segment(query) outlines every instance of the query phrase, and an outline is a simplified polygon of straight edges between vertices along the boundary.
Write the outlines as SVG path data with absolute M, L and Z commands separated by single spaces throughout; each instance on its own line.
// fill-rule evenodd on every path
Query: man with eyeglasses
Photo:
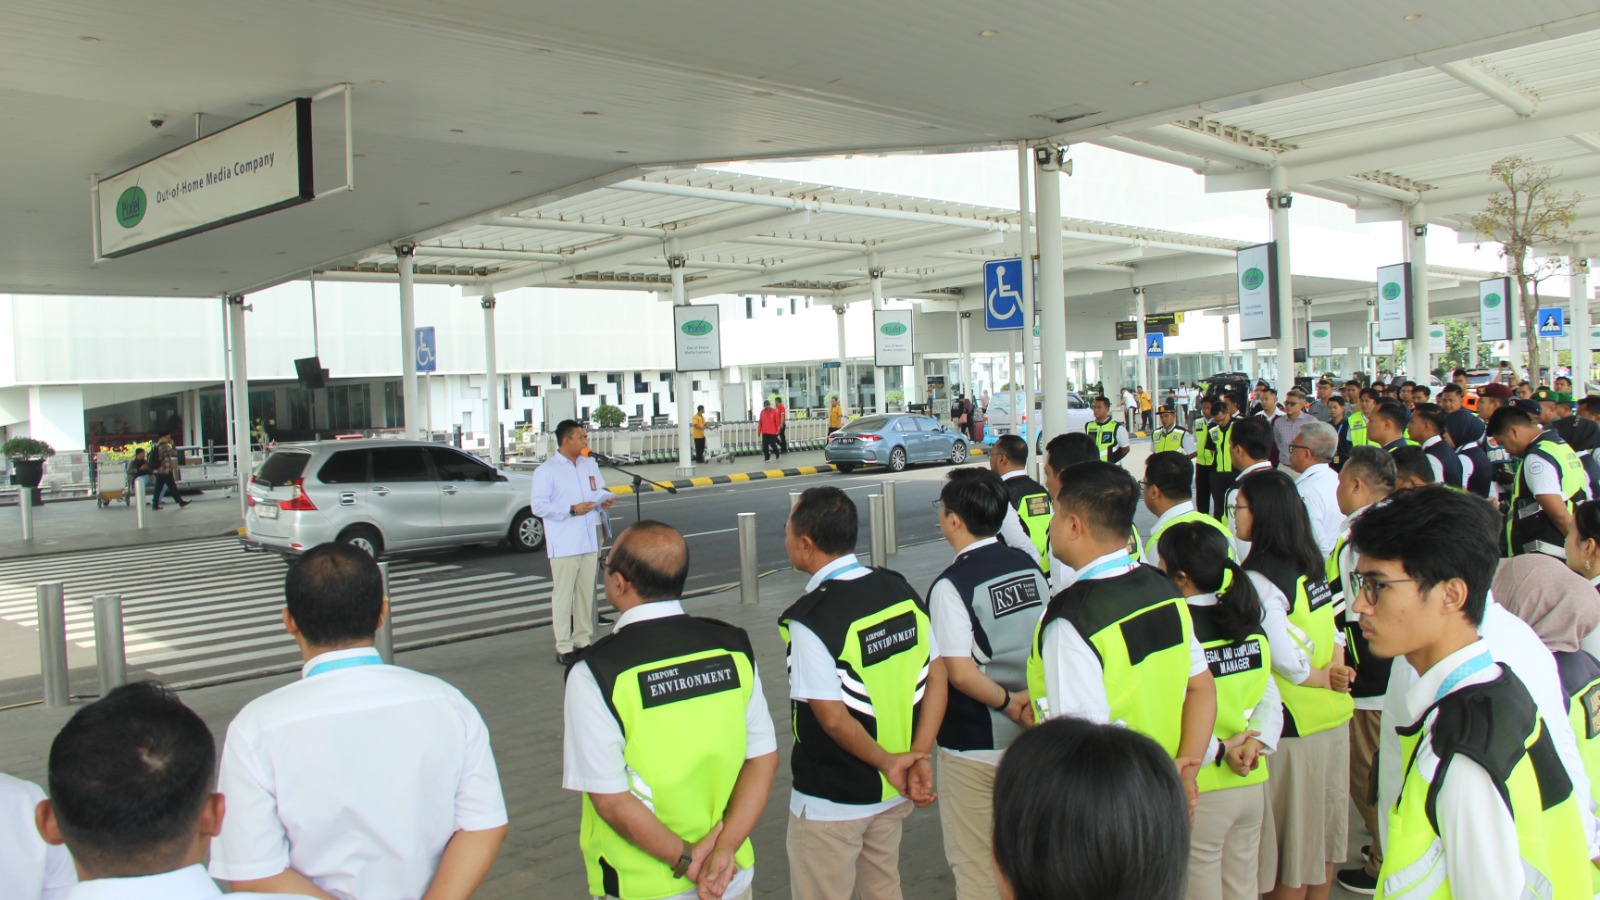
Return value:
M 1338 475 L 1329 466 L 1337 447 L 1338 435 L 1331 425 L 1312 421 L 1301 427 L 1297 440 L 1289 446 L 1287 465 L 1296 475 L 1296 490 L 1304 502 L 1309 518 L 1313 537 L 1324 558 L 1333 550 L 1343 518 L 1337 500 Z
M 1578 753 L 1555 661 L 1531 628 L 1494 602 L 1489 590 L 1496 568 L 1497 515 L 1491 506 L 1464 492 L 1431 486 L 1397 494 L 1356 521 L 1349 538 L 1358 556 L 1349 599 L 1373 654 L 1395 658 L 1381 725 L 1379 808 L 1392 811 L 1383 828 L 1384 861 L 1378 878 L 1388 896 L 1407 894 L 1488 899 L 1520 896 L 1587 897 L 1591 892 L 1588 859 L 1594 856 L 1594 821 L 1587 802 L 1590 787 Z
M 1273 448 L 1271 460 L 1274 466 L 1287 465 L 1290 452 L 1290 445 L 1294 443 L 1304 425 L 1315 420 L 1306 413 L 1307 396 L 1298 389 L 1293 389 L 1286 395 L 1283 406 L 1283 414 L 1270 420 L 1273 437 Z
M 1318 381 L 1316 388 L 1316 396 L 1307 400 L 1305 412 L 1318 421 L 1331 425 L 1331 413 L 1327 402 L 1334 396 L 1333 382 L 1325 377 Z

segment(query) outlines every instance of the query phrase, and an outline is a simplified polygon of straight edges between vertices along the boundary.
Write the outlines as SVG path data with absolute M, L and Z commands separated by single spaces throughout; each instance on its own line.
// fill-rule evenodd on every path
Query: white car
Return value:
M 1046 441 L 1058 434 L 1072 432 L 1082 432 L 1093 416 L 1090 404 L 1075 391 L 1068 390 L 1068 411 L 1066 428 L 1058 430 L 1048 430 L 1043 426 L 1042 399 L 1039 393 L 1035 393 L 1033 415 L 1015 431 L 1026 438 L 1033 437 L 1036 448 L 1041 448 Z M 1012 394 L 1008 391 L 992 394 L 987 412 L 987 422 L 983 443 L 992 445 L 1000 435 L 1013 433 L 1011 411 Z M 1038 436 L 1033 434 L 1034 425 L 1040 428 Z

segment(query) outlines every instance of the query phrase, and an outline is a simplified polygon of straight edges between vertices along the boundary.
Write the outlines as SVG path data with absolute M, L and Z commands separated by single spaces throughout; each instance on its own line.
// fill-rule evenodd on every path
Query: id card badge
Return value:
M 588 478 L 589 484 L 589 488 L 592 492 L 598 490 L 597 481 L 595 476 L 591 475 Z

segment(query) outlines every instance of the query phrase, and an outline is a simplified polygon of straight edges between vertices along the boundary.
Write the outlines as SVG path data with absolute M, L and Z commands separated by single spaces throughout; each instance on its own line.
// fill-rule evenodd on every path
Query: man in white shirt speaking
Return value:
M 1296 474 L 1296 490 L 1305 503 L 1314 539 L 1324 557 L 1331 554 L 1344 520 L 1337 499 L 1339 478 L 1329 465 L 1338 446 L 1338 435 L 1332 426 L 1311 420 L 1302 425 L 1293 443 L 1288 446 L 1287 464 Z
M 551 616 L 558 663 L 569 665 L 577 659 L 577 653 L 591 644 L 593 633 L 593 610 L 601 531 L 609 534 L 607 512 L 616 501 L 616 495 L 607 491 L 596 462 L 588 456 L 587 431 L 575 420 L 562 420 L 556 427 L 558 452 L 536 468 L 532 477 L 530 511 L 544 521 L 547 552 L 552 572 Z
M 374 633 L 389 610 L 377 564 L 365 552 L 341 543 L 322 544 L 301 557 L 287 575 L 284 622 L 305 659 L 301 679 L 247 703 L 228 727 L 218 785 L 228 799 L 228 817 L 212 847 L 210 874 L 240 889 L 347 898 L 470 898 L 496 858 L 507 829 L 507 815 L 487 729 L 474 706 L 455 688 L 435 677 L 384 663 L 374 646 Z

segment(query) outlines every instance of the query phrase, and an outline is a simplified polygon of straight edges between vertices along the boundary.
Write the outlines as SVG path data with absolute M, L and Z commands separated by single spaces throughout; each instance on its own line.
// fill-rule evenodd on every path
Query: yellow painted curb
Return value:
M 697 476 L 690 479 L 692 486 L 710 486 L 714 483 L 712 478 L 708 476 Z
M 731 482 L 747 482 L 750 480 L 748 474 L 744 473 L 733 473 L 728 476 Z
M 781 468 L 776 470 L 764 470 L 765 476 L 770 479 L 785 477 L 785 472 Z
M 817 467 L 803 466 L 798 468 L 797 470 L 800 474 L 809 475 L 818 474 L 819 470 Z
M 633 494 L 633 489 L 631 485 L 624 485 L 620 486 L 607 486 L 606 489 L 614 494 L 626 496 Z

